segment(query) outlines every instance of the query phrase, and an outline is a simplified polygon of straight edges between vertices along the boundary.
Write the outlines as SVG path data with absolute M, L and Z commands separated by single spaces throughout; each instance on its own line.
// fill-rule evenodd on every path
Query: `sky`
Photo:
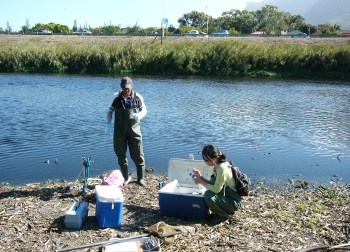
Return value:
M 0 27 L 7 30 L 7 23 L 11 26 L 13 31 L 20 31 L 22 26 L 26 25 L 27 18 L 31 27 L 38 23 L 46 24 L 51 22 L 68 26 L 71 29 L 76 19 L 78 27 L 89 26 L 93 28 L 108 25 L 117 25 L 123 27 L 138 25 L 143 28 L 154 27 L 161 27 L 161 22 L 162 18 L 168 19 L 168 25 L 179 26 L 177 20 L 185 14 L 194 11 L 203 12 L 215 18 L 221 16 L 222 12 L 237 9 L 243 10 L 249 2 L 259 2 L 263 0 L 122 0 L 101 0 L 97 1 L 81 0 L 13 0 L 0 2 Z

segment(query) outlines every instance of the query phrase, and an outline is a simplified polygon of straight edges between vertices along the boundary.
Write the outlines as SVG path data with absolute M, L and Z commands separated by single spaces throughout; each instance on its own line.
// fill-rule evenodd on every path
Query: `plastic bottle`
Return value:
M 180 187 L 179 183 L 177 179 L 175 179 L 174 182 L 174 190 L 178 190 Z
M 194 175 L 196 174 L 191 173 L 188 174 L 194 179 L 198 178 Z

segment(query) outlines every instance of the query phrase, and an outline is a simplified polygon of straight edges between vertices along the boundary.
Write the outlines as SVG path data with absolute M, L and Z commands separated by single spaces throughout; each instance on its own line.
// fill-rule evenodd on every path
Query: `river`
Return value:
M 329 81 L 209 78 L 199 77 L 195 78 L 139 76 L 134 76 L 134 89 L 143 95 L 149 112 L 142 122 L 146 167 L 153 167 L 156 173 L 167 172 L 169 158 L 187 158 L 190 153 L 194 154 L 195 159 L 201 159 L 200 151 L 205 144 L 214 144 L 221 148 L 231 160 L 251 177 L 253 181 L 296 178 L 319 181 L 327 183 L 332 180 L 350 181 L 350 83 Z M 104 134 L 107 109 L 119 87 L 120 77 L 75 75 L 7 74 L 0 74 L 0 98 L 1 106 L 0 119 L 0 182 L 7 182 L 13 185 L 59 179 L 74 181 L 83 177 L 82 157 L 92 157 L 94 161 L 91 166 L 90 177 L 96 176 L 104 172 L 117 168 L 117 161 L 113 149 L 112 136 Z M 136 171 L 134 165 L 130 159 L 130 170 Z

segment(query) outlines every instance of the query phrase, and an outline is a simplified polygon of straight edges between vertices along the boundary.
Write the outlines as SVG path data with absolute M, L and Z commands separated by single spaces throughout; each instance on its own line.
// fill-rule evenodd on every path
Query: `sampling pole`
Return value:
M 86 193 L 87 191 L 87 186 L 90 170 L 90 166 L 92 162 L 93 162 L 91 157 L 87 158 L 84 155 L 82 158 L 84 169 L 84 180 L 83 193 Z

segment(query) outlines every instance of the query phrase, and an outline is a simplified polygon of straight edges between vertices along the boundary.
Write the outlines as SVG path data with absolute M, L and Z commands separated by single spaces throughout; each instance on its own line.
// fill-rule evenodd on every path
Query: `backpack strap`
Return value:
M 235 184 L 237 184 L 237 178 L 238 178 L 237 174 L 237 170 L 232 162 L 233 161 L 229 161 L 229 164 L 233 175 L 234 181 L 235 179 Z

